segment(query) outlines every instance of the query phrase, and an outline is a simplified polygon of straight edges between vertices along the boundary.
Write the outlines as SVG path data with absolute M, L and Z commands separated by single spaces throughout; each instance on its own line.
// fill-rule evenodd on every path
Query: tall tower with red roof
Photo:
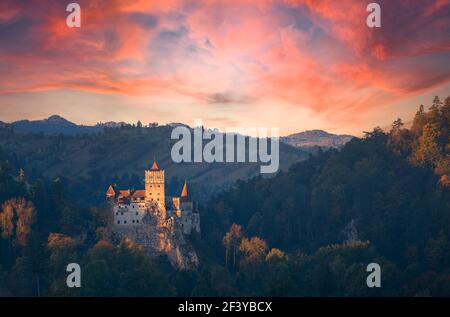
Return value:
M 155 161 L 152 165 L 150 169 L 145 171 L 145 198 L 147 202 L 154 202 L 164 209 L 165 207 L 165 192 L 164 187 L 165 183 L 164 176 L 164 170 L 160 169 Z

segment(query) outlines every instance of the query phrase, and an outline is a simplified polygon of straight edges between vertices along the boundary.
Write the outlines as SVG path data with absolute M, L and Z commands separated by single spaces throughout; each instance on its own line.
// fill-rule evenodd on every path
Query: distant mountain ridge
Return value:
M 119 128 L 130 124 L 122 121 L 118 122 L 111 121 L 107 122 L 100 122 L 93 126 L 81 125 L 76 124 L 58 115 L 53 115 L 48 118 L 40 120 L 22 120 L 9 123 L 0 122 L 0 127 L 12 127 L 15 132 L 24 133 L 62 134 L 67 135 L 89 134 L 102 132 L 106 128 Z M 322 130 L 308 130 L 303 132 L 292 134 L 288 136 L 279 138 L 281 141 L 296 148 L 307 149 L 312 149 L 317 147 L 326 148 L 340 148 L 354 137 L 347 135 L 340 135 L 332 134 Z M 173 127 L 181 126 L 190 127 L 183 123 L 174 122 L 167 125 Z M 154 123 L 150 126 L 156 126 Z
M 340 135 L 332 134 L 322 130 L 308 130 L 303 132 L 292 134 L 288 136 L 279 138 L 281 141 L 295 147 L 305 149 L 317 147 L 326 148 L 340 148 L 348 142 L 354 137 L 350 135 Z
M 20 120 L 9 123 L 6 123 L 0 120 L 0 127 L 9 127 L 13 128 L 15 132 L 22 133 L 32 133 L 55 134 L 73 135 L 98 133 L 104 131 L 105 128 L 120 128 L 126 126 L 131 126 L 132 124 L 123 121 L 115 122 L 116 121 L 100 122 L 92 126 L 86 125 L 79 125 L 68 120 L 58 115 L 53 115 L 45 119 L 37 120 Z M 183 123 L 171 123 L 167 125 L 173 127 L 181 126 L 190 127 Z M 146 127 L 157 127 L 158 123 L 151 123 Z
M 96 124 L 95 127 L 99 127 L 114 128 L 119 128 L 127 125 L 127 123 L 122 121 L 118 122 L 110 121 L 108 122 L 101 122 Z
M 150 128 L 143 128 L 131 127 L 114 129 L 110 128 L 99 134 L 71 135 L 62 134 L 57 139 L 51 134 L 30 134 L 20 133 L 13 129 L 0 129 L 0 153 L 12 153 L 17 160 L 17 165 L 24 169 L 32 180 L 33 174 L 46 179 L 52 179 L 59 177 L 70 180 L 73 187 L 70 191 L 78 196 L 80 200 L 91 199 L 95 203 L 103 202 L 106 189 L 111 184 L 116 183 L 128 188 L 142 188 L 142 181 L 143 171 L 149 167 L 153 160 L 157 161 L 160 167 L 164 168 L 169 190 L 179 191 L 181 182 L 184 178 L 188 179 L 191 185 L 191 194 L 199 200 L 203 199 L 227 187 L 231 186 L 239 179 L 247 179 L 260 174 L 260 162 L 228 162 L 218 163 L 198 162 L 192 163 L 186 162 L 178 163 L 174 162 L 171 156 L 171 149 L 176 141 L 171 139 L 172 126 L 167 125 Z M 280 169 L 285 171 L 294 163 L 308 158 L 308 153 L 287 144 L 281 143 L 279 147 L 279 163 Z
M 78 125 L 58 115 L 52 115 L 46 119 L 38 120 L 21 120 L 10 123 L 4 123 L 4 125 L 2 126 L 11 127 L 17 132 L 22 133 L 33 133 L 56 134 L 72 135 L 83 134 L 87 134 L 101 132 L 104 128 L 100 126 L 92 126 Z

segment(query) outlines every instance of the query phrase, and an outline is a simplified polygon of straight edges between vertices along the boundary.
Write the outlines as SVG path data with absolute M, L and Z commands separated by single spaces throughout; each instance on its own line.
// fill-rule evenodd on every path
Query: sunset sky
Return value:
M 194 118 L 202 119 L 206 126 L 222 128 L 230 126 L 256 126 L 279 127 L 282 135 L 317 128 L 336 133 L 358 134 L 375 126 L 386 126 L 399 116 L 408 121 L 422 103 L 429 105 L 434 95 L 450 96 L 450 0 L 329 1 L 325 0 L 232 0 L 190 1 L 162 0 L 87 0 L 83 1 L 43 0 L 16 1 L 0 0 L 0 120 L 8 122 L 20 119 L 39 119 L 58 114 L 76 123 L 93 124 L 101 121 L 182 122 L 193 125 Z M 370 30 L 366 24 L 366 4 L 377 1 L 382 7 L 382 28 Z M 82 28 L 69 28 L 66 24 L 66 6 L 71 2 L 79 2 L 82 12 Z

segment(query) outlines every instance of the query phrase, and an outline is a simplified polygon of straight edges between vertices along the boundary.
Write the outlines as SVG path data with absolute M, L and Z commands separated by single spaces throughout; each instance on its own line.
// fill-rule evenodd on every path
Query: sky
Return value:
M 1 0 L 0 5 L 0 120 L 7 122 L 23 119 L 40 119 L 56 114 L 80 124 L 116 121 L 159 123 L 181 122 L 192 125 L 195 119 L 201 119 L 207 127 L 279 127 L 282 135 L 310 129 L 323 129 L 331 132 L 358 135 L 377 126 L 387 126 L 398 117 L 410 121 L 420 104 L 429 105 L 436 94 L 445 99 L 450 93 L 450 0 L 390 0 L 386 1 L 344 0 L 216 0 L 207 1 L 149 0 L 78 0 L 81 10 L 81 28 L 69 28 L 66 24 L 68 0 L 39 0 L 19 1 Z M 381 28 L 368 28 L 366 24 L 366 5 L 375 1 L 381 5 Z

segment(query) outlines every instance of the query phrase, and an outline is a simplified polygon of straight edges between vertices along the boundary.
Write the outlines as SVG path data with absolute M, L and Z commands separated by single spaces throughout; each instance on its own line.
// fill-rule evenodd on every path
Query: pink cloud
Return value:
M 44 6 L 42 1 L 31 1 L 26 4 L 6 0 L 0 4 L 0 66 L 4 75 L 0 81 L 0 94 L 59 89 L 69 89 L 112 94 L 162 96 L 168 94 L 191 98 L 193 102 L 209 106 L 212 112 L 218 104 L 238 104 L 241 108 L 248 104 L 268 100 L 308 109 L 330 120 L 344 120 L 350 113 L 353 119 L 370 109 L 387 102 L 422 93 L 448 82 L 450 75 L 450 25 L 448 0 L 435 0 L 379 1 L 382 8 L 382 29 L 370 29 L 365 25 L 367 1 L 298 0 L 272 1 L 164 1 L 80 1 L 82 8 L 82 29 L 69 29 L 65 24 L 66 11 L 63 2 L 48 0 Z

